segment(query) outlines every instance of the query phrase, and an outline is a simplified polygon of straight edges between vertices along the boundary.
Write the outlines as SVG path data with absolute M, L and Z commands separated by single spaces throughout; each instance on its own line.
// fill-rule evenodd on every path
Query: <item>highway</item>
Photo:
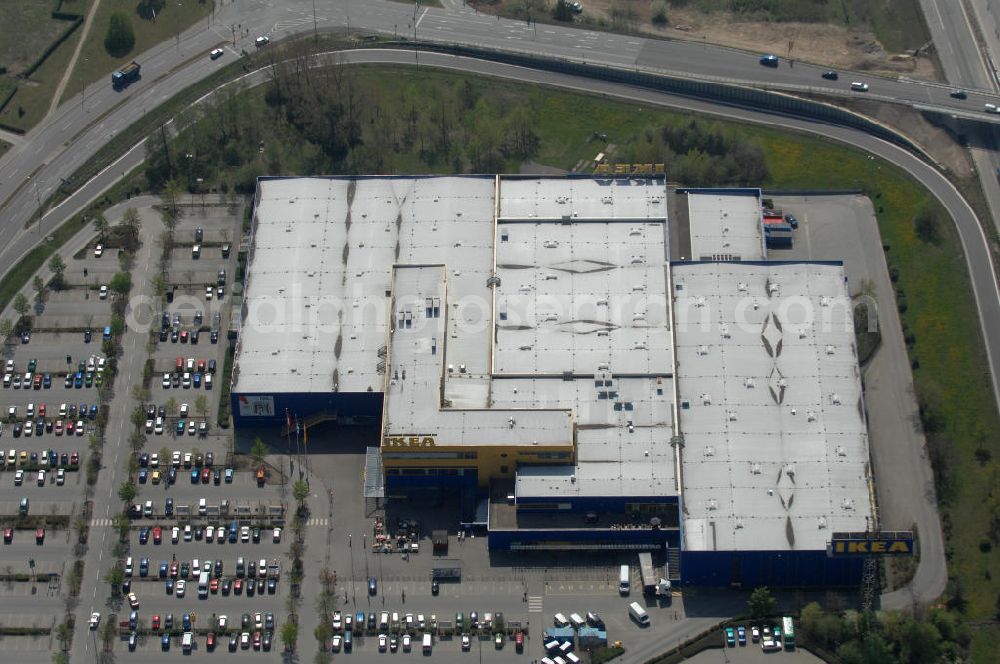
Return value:
M 44 199 L 115 134 L 175 94 L 233 59 L 261 33 L 276 39 L 314 28 L 312 3 L 304 0 L 276 3 L 251 0 L 222 4 L 212 25 L 204 22 L 184 33 L 177 42 L 167 42 L 136 58 L 143 64 L 143 79 L 122 92 L 114 92 L 107 81 L 99 81 L 61 106 L 0 160 L 0 201 L 8 202 L 0 219 L 0 257 L 8 268 L 52 229 L 143 160 L 143 147 L 137 146 L 44 219 L 41 231 L 23 228 L 25 222 Z M 979 110 L 987 96 L 975 93 L 965 102 L 948 97 L 949 88 L 931 83 L 843 74 L 837 84 L 820 79 L 821 67 L 783 62 L 777 70 L 759 66 L 755 55 L 723 48 L 683 42 L 664 42 L 548 25 L 532 25 L 481 15 L 467 9 L 418 9 L 395 2 L 348 0 L 319 4 L 314 24 L 319 30 L 342 26 L 370 32 L 416 36 L 420 40 L 467 43 L 491 48 L 522 51 L 615 66 L 673 72 L 707 79 L 795 89 L 827 87 L 829 92 L 848 96 L 850 80 L 868 81 L 873 96 L 961 111 Z M 901 166 L 928 188 L 954 217 L 964 247 L 994 377 L 1000 374 L 1000 352 L 986 330 L 1000 328 L 1000 299 L 986 241 L 973 211 L 943 176 L 910 153 L 858 131 L 689 99 L 622 85 L 488 62 L 421 52 L 418 64 L 557 86 L 753 122 L 822 134 L 868 151 Z M 933 547 L 925 551 L 913 590 L 914 599 L 930 600 L 944 588 L 944 552 Z M 94 533 L 78 620 L 81 625 L 96 598 L 103 533 Z M 410 64 L 418 60 L 412 51 L 354 51 L 338 56 L 340 62 Z M 119 468 L 112 467 L 98 484 L 98 514 L 115 502 L 110 494 Z M 217 61 L 208 60 L 207 50 L 233 39 L 232 25 L 249 31 Z M 114 459 L 127 442 L 111 434 L 104 457 Z M 73 659 L 83 661 L 87 646 L 78 631 Z M 252 74 L 248 82 L 259 82 L 262 74 Z M 129 365 L 124 374 L 138 371 Z

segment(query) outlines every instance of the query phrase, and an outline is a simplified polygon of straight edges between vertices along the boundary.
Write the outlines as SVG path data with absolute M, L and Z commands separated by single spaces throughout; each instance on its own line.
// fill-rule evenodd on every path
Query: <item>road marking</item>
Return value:
M 529 613 L 543 613 L 543 596 L 528 596 L 528 601 L 527 601 Z
M 97 527 L 107 527 L 112 525 L 113 520 L 109 518 L 93 518 L 90 523 L 90 527 L 94 528 Z
M 328 526 L 329 518 L 321 518 L 315 517 L 317 518 L 311 518 L 307 520 L 306 525 L 309 526 Z

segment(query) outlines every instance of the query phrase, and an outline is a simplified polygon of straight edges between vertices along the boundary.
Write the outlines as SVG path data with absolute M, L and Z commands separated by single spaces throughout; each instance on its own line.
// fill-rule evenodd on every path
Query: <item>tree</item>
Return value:
M 51 258 L 48 264 L 49 269 L 53 275 L 53 285 L 57 288 L 61 288 L 64 283 L 64 275 L 66 268 L 66 264 L 60 255 L 56 252 Z
M 757 619 L 768 617 L 774 614 L 776 605 L 776 601 L 766 586 L 762 586 L 755 589 L 752 593 L 748 603 L 752 618 Z
M 282 641 L 285 647 L 286 651 L 293 651 L 295 650 L 298 633 L 298 625 L 294 622 L 288 621 L 283 624 L 281 628 L 280 635 Z
M 14 331 L 14 326 L 13 322 L 9 319 L 2 319 L 0 322 L 0 337 L 2 337 L 4 343 L 6 343 L 12 335 Z
M 111 226 L 101 211 L 97 211 L 93 221 L 94 226 L 99 235 L 99 240 L 102 244 L 105 240 L 105 236 Z
M 264 459 L 269 451 L 267 446 L 260 437 L 256 437 L 253 445 L 250 451 L 251 457 L 253 458 L 255 465 L 259 465 L 263 463 Z
M 30 309 L 30 304 L 27 298 L 24 294 L 20 292 L 16 294 L 13 305 L 14 310 L 22 317 L 26 315 Z
M 201 417 L 205 417 L 208 409 L 208 403 L 207 399 L 205 395 L 198 395 L 195 400 L 194 404 L 196 412 L 198 412 Z
M 301 507 L 306 498 L 308 498 L 310 491 L 308 484 L 302 480 L 297 480 L 293 485 L 292 492 L 295 499 Z
M 134 425 L 137 432 L 142 428 L 146 420 L 146 416 L 145 411 L 142 405 L 136 405 L 133 410 L 130 418 L 133 425 Z
M 134 251 L 137 247 L 139 243 L 139 237 L 142 225 L 141 218 L 136 208 L 131 207 L 125 210 L 122 219 L 122 225 L 125 230 L 127 247 L 130 251 Z
M 160 195 L 161 199 L 163 221 L 169 232 L 172 234 L 181 215 L 179 204 L 179 199 L 183 192 L 181 185 L 177 180 L 173 179 L 166 182 Z
M 125 541 L 131 529 L 131 523 L 129 517 L 123 513 L 118 513 L 112 518 L 113 525 L 118 532 L 121 541 Z
M 135 36 L 129 15 L 123 11 L 116 11 L 111 14 L 104 40 L 104 47 L 111 56 L 116 58 L 121 57 L 131 51 L 135 44 Z
M 570 5 L 566 0 L 558 0 L 553 10 L 553 17 L 555 20 L 569 22 L 567 21 L 572 21 L 573 15 L 573 10 Z
M 126 481 L 119 487 L 118 494 L 120 499 L 126 503 L 131 503 L 137 494 L 137 491 L 134 485 L 130 481 Z
M 918 237 L 925 243 L 936 245 L 941 242 L 941 223 L 937 208 L 931 207 L 923 207 L 917 214 L 913 223 Z
M 109 286 L 110 290 L 119 296 L 123 297 L 127 295 L 131 289 L 132 285 L 131 276 L 128 272 L 119 272 L 114 275 L 111 280 Z
M 124 579 L 124 571 L 120 565 L 117 563 L 109 569 L 105 576 L 105 581 L 114 586 L 120 586 Z
M 36 292 L 35 299 L 39 302 L 43 301 L 45 290 L 45 284 L 41 276 L 37 275 L 33 279 L 33 287 Z

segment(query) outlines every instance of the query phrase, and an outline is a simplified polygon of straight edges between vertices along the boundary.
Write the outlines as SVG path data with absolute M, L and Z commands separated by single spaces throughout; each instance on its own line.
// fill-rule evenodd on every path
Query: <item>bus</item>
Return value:
M 782 618 L 782 632 L 783 642 L 786 649 L 793 649 L 795 646 L 795 635 L 792 617 L 786 617 L 788 616 Z

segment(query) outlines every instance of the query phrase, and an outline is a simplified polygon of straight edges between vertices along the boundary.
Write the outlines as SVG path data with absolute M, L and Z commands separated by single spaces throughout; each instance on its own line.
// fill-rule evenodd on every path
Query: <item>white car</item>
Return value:
M 180 451 L 175 450 L 172 454 L 171 463 L 174 468 L 179 467 L 181 463 L 181 455 Z
M 21 486 L 23 482 L 24 470 L 18 469 L 15 473 L 14 480 L 15 486 Z
M 273 543 L 280 543 L 281 539 L 281 527 L 275 527 L 273 531 Z
M 995 114 L 1000 113 L 1000 108 L 995 104 L 990 103 L 986 103 L 984 107 L 985 112 Z
M 223 48 L 214 48 L 210 53 L 210 58 L 214 60 L 220 58 L 224 53 Z
M 241 542 L 245 543 L 249 541 L 250 535 L 250 530 L 248 526 L 242 526 L 240 534 Z
M 409 652 L 411 648 L 411 637 L 409 633 L 407 633 L 402 636 L 402 646 L 404 651 Z
M 191 387 L 191 373 L 185 372 L 182 377 L 182 388 L 187 389 Z
M 332 637 L 331 648 L 333 652 L 339 652 L 341 648 L 342 642 L 342 637 L 339 635 L 335 635 Z
M 152 433 L 154 429 L 154 420 L 150 419 L 147 419 L 145 423 L 145 429 L 146 433 Z
M 180 527 L 174 526 L 171 531 L 171 540 L 174 544 L 178 543 L 180 536 Z
M 76 436 L 84 436 L 84 427 L 85 429 L 84 421 L 81 419 L 76 422 L 75 428 L 75 432 Z
M 91 630 L 96 630 L 101 620 L 101 616 L 100 612 L 95 611 L 90 615 L 89 625 Z
M 380 652 L 385 652 L 387 645 L 387 638 L 386 634 L 378 634 L 378 648 Z
M 65 471 L 62 467 L 57 470 L 56 481 L 57 486 L 63 486 L 65 481 Z
M 214 538 L 215 530 L 214 526 L 210 525 L 206 527 L 204 536 L 206 542 L 212 542 Z
M 184 597 L 186 589 L 186 580 L 179 580 L 176 582 L 175 593 L 176 597 L 180 598 Z
M 127 596 L 129 604 L 132 609 L 139 609 L 139 602 L 135 593 L 131 591 Z
M 97 244 L 94 249 L 94 256 L 95 258 L 99 258 L 103 255 L 103 251 L 104 249 L 102 244 Z
M 159 467 L 159 454 L 155 452 L 150 455 L 149 466 L 154 469 Z
M 192 525 L 188 524 L 184 526 L 184 541 L 188 542 L 192 541 L 193 537 L 193 531 L 191 526 Z
M 189 404 L 183 402 L 180 407 L 179 416 L 181 418 L 187 418 L 189 411 Z
M 471 647 L 471 643 L 469 634 L 462 634 L 461 639 L 461 646 L 463 651 L 468 651 Z
M 108 285 L 101 285 L 99 291 L 99 298 L 102 300 L 107 299 L 108 295 Z
M 255 40 L 255 46 L 259 48 L 264 46 L 269 43 L 269 37 L 261 35 L 263 36 L 258 36 Z
M 335 630 L 340 630 L 342 627 L 342 615 L 339 610 L 334 612 L 332 620 L 332 628 Z
M 228 622 L 228 615 L 224 614 L 218 617 L 217 627 L 220 632 L 225 632 Z
M 154 430 L 155 434 L 162 434 L 164 430 L 164 418 L 160 417 L 157 417 L 154 426 Z
M 207 286 L 206 288 L 205 295 L 205 299 L 208 300 L 212 300 L 214 294 L 214 290 L 212 286 Z
M 866 83 L 856 81 L 851 83 L 851 89 L 855 91 L 867 92 L 869 89 L 869 85 Z
M 169 388 L 171 384 L 171 378 L 169 373 L 164 373 L 162 379 L 162 383 L 161 383 L 163 388 Z

